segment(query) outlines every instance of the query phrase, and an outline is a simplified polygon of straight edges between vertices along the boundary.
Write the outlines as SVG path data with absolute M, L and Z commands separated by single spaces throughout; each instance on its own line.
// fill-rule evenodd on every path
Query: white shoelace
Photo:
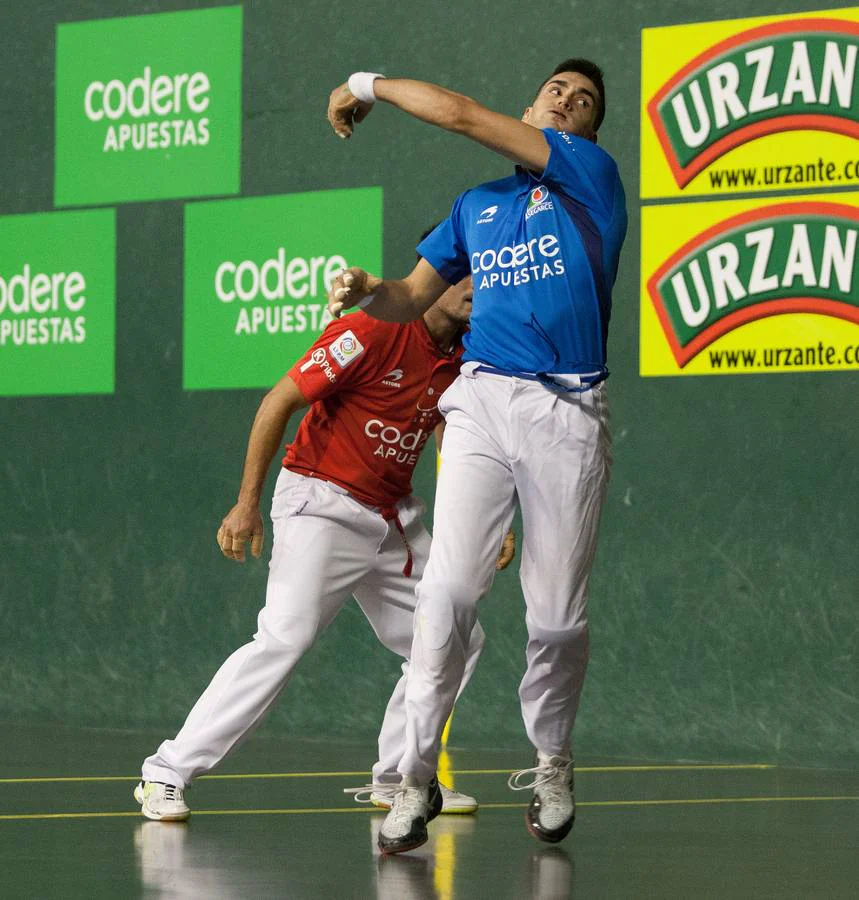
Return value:
M 570 760 L 561 765 L 539 765 L 534 767 L 513 772 L 508 779 L 508 787 L 513 791 L 530 790 L 546 786 L 553 790 L 568 790 L 567 777 L 574 760 Z M 520 780 L 527 775 L 533 776 L 530 781 L 524 783 Z
M 385 792 L 384 787 L 371 784 L 368 784 L 362 787 L 342 789 L 344 793 L 354 795 L 354 800 L 359 803 L 372 803 L 372 794 L 375 792 Z
M 411 825 L 412 821 L 420 812 L 420 808 L 426 805 L 424 799 L 424 789 L 416 787 L 398 787 L 388 816 L 391 825 L 398 829 L 407 830 Z

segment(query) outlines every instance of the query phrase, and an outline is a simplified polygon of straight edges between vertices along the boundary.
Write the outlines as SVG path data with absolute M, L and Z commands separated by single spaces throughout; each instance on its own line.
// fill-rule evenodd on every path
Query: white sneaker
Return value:
M 378 844 L 381 851 L 388 854 L 404 852 L 419 847 L 428 840 L 427 823 L 439 815 L 443 801 L 435 776 L 428 785 L 422 785 L 413 778 L 404 775 L 395 794 L 391 808 L 379 831 Z
M 141 812 L 146 818 L 157 821 L 186 821 L 190 815 L 190 810 L 184 801 L 182 789 L 173 785 L 157 782 L 144 781 L 139 783 L 134 790 L 134 797 L 141 806 Z
M 400 786 L 398 783 L 372 783 L 359 788 L 344 789 L 344 793 L 353 795 L 356 802 L 361 803 L 369 803 L 378 808 L 387 810 L 391 808 L 395 795 Z M 452 789 L 439 782 L 442 799 L 441 815 L 462 815 L 475 813 L 479 805 L 475 798 Z
M 536 767 L 512 773 L 507 784 L 513 790 L 524 790 L 533 789 L 534 795 L 526 813 L 526 826 L 531 834 L 539 840 L 556 844 L 569 834 L 575 819 L 573 760 L 569 757 L 549 756 L 538 751 Z M 530 780 L 522 782 L 523 777 L 531 775 Z

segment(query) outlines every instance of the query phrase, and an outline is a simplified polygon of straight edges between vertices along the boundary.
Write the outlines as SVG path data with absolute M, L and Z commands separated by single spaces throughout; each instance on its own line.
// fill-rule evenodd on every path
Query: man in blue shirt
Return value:
M 453 705 L 479 600 L 491 587 L 495 561 L 489 552 L 509 527 L 517 500 L 522 512 L 524 532 L 521 578 L 527 611 L 527 669 L 519 690 L 525 729 L 537 752 L 536 766 L 511 775 L 510 787 L 535 790 L 525 823 L 537 839 L 555 843 L 569 834 L 575 815 L 571 734 L 588 659 L 587 586 L 610 464 L 610 443 L 604 387 L 611 294 L 626 228 L 625 198 L 615 162 L 596 143 L 606 104 L 601 70 L 589 60 L 569 59 L 558 65 L 519 120 L 491 111 L 468 97 L 422 82 L 357 72 L 331 95 L 328 117 L 336 133 L 346 139 L 380 99 L 423 121 L 470 138 L 516 162 L 515 175 L 467 191 L 454 202 L 450 215 L 417 247 L 421 258 L 412 273 L 402 280 L 384 280 L 352 267 L 333 282 L 328 304 L 335 315 L 357 304 L 379 320 L 408 321 L 419 316 L 448 286 L 470 273 L 473 277 L 473 307 L 462 373 L 438 404 L 447 421 L 435 510 L 435 534 L 427 568 L 418 589 L 411 671 L 406 692 L 407 734 L 401 788 L 378 836 L 382 851 L 395 854 L 421 845 L 427 838 L 426 824 L 439 809 L 435 775 L 442 729 Z

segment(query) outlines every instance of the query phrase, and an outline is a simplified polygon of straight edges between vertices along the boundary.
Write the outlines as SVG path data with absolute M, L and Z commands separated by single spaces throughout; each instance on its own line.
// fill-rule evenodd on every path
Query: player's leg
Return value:
M 426 841 L 425 823 L 431 815 L 429 785 L 438 765 L 441 735 L 463 677 L 471 633 L 476 621 L 478 600 L 491 587 L 499 547 L 513 516 L 514 490 L 513 479 L 503 446 L 505 439 L 505 384 L 502 378 L 488 390 L 477 391 L 474 378 L 462 374 L 439 404 L 447 420 L 439 479 L 436 492 L 434 535 L 427 567 L 419 587 L 409 676 L 406 688 L 407 727 L 405 752 L 398 769 L 404 777 L 399 795 L 380 832 L 380 845 L 385 852 L 400 852 Z
M 389 807 L 401 777 L 396 770 L 404 751 L 406 722 L 405 695 L 414 625 L 415 586 L 422 577 L 432 541 L 422 522 L 423 504 L 416 498 L 408 498 L 399 505 L 399 518 L 404 531 L 402 536 L 392 521 L 389 525 L 389 532 L 378 553 L 375 566 L 355 592 L 355 597 L 382 644 L 405 659 L 402 675 L 395 687 L 387 706 L 378 739 L 379 757 L 373 768 L 372 791 L 359 792 L 355 799 L 367 799 L 383 809 Z M 470 813 L 477 810 L 477 801 L 440 783 L 444 813 Z M 457 696 L 461 693 L 474 671 L 484 640 L 483 630 L 478 621 L 474 626 L 468 646 L 465 671 Z M 412 555 L 413 567 L 410 577 L 404 574 L 404 564 L 407 558 L 406 540 Z
M 143 763 L 143 782 L 170 784 L 181 790 L 197 775 L 211 770 L 254 729 L 288 681 L 294 666 L 336 615 L 372 563 L 381 530 L 368 510 L 366 522 L 357 523 L 354 502 L 333 491 L 323 482 L 286 473 L 281 476 L 273 507 L 274 542 L 265 605 L 258 616 L 258 628 L 253 640 L 228 657 L 197 702 L 175 739 L 166 741 Z
M 527 667 L 519 691 L 525 729 L 539 756 L 530 782 L 539 781 L 528 819 L 530 831 L 542 840 L 557 841 L 567 835 L 574 818 L 571 736 L 588 660 L 587 586 L 595 552 L 598 527 L 610 466 L 610 443 L 602 388 L 580 394 L 548 395 L 538 388 L 530 390 L 534 427 L 523 432 L 527 436 L 514 468 L 523 522 L 521 577 L 527 612 Z M 516 785 L 535 786 L 519 779 Z

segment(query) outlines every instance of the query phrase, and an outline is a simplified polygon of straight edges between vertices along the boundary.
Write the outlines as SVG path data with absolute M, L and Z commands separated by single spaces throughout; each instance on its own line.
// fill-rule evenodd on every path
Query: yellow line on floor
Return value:
M 748 770 L 768 770 L 777 768 L 770 764 L 668 764 L 664 765 L 645 765 L 576 767 L 576 774 L 593 773 L 689 771 Z M 220 774 L 201 776 L 199 780 L 252 780 L 298 778 L 348 777 L 369 779 L 370 772 L 365 771 L 335 771 L 268 773 Z M 0 784 L 35 783 L 140 781 L 140 775 L 122 775 L 120 776 L 67 776 L 0 778 Z M 510 775 L 512 768 L 504 769 L 456 769 L 450 771 L 454 775 Z
M 648 806 L 740 804 L 779 802 L 838 802 L 859 800 L 859 795 L 839 795 L 835 796 L 805 796 L 705 798 L 647 800 L 587 801 L 578 802 L 577 807 L 625 807 Z M 205 816 L 255 815 L 289 815 L 330 814 L 382 812 L 374 808 L 362 807 L 344 807 L 337 808 L 232 809 L 224 810 L 198 810 L 193 813 L 193 818 Z M 138 811 L 110 812 L 46 813 L 0 815 L 0 820 L 10 821 L 31 820 L 105 818 L 141 817 Z M 480 806 L 481 810 L 524 809 L 527 803 L 487 803 Z

